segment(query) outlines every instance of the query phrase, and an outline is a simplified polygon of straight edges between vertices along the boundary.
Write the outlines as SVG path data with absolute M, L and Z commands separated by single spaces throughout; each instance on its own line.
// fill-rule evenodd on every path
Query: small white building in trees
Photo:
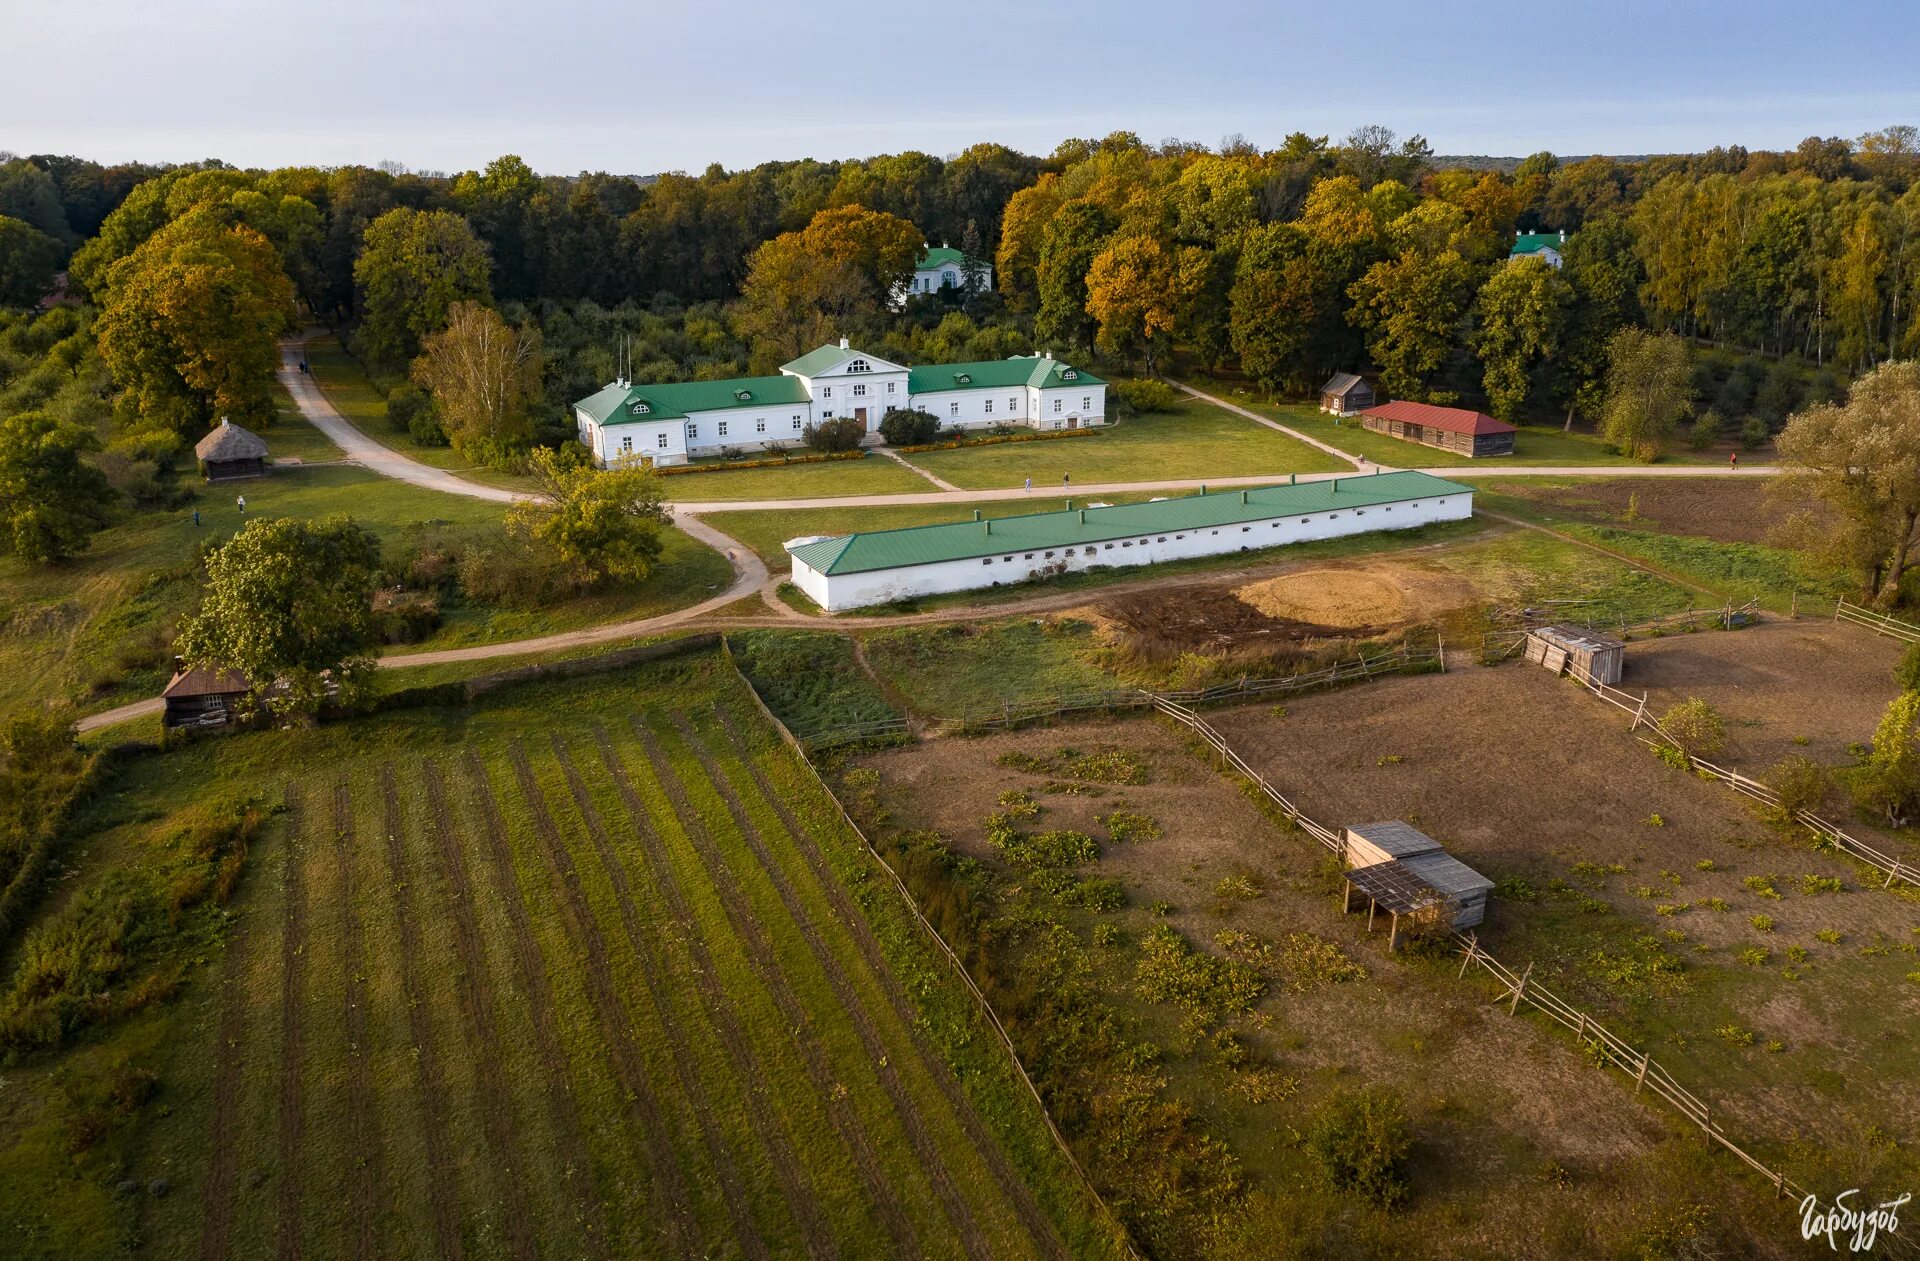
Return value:
M 1104 380 L 1044 353 L 989 361 L 908 368 L 853 348 L 843 339 L 837 346 L 825 345 L 782 366 L 779 376 L 649 384 L 618 380 L 575 404 L 577 434 L 601 466 L 633 459 L 668 467 L 706 456 L 800 446 L 809 424 L 848 416 L 860 421 L 869 435 L 878 435 L 880 420 L 892 410 L 925 410 L 953 429 L 1019 426 L 1036 429 L 1073 429 L 1106 424 Z

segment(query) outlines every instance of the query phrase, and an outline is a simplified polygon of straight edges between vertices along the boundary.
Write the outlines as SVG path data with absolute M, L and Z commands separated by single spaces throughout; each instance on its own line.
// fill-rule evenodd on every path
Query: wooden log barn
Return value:
M 1557 674 L 1574 673 L 1579 677 L 1603 684 L 1616 684 L 1623 678 L 1625 642 L 1592 631 L 1563 624 L 1536 627 L 1528 631 L 1525 658 Z

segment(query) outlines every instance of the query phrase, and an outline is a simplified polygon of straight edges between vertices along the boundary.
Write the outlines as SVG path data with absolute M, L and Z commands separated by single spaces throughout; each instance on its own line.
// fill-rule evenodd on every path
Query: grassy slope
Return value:
M 1081 484 L 1330 471 L 1347 466 L 1331 457 L 1288 437 L 1206 403 L 1185 398 L 1171 413 L 1145 415 L 1122 421 L 1109 430 L 1087 438 L 1007 444 L 917 454 L 908 458 L 922 468 L 962 488 L 976 489 L 1018 486 L 1029 476 L 1037 487 L 1058 488 L 1065 473 Z
M 719 658 L 708 653 L 631 674 L 503 694 L 470 711 L 419 711 L 318 730 L 253 733 L 135 762 L 83 820 L 92 833 L 77 879 L 129 862 L 192 800 L 223 792 L 295 797 L 302 813 L 278 816 L 256 845 L 221 946 L 163 939 L 140 967 L 172 960 L 186 967 L 184 991 L 88 1038 L 81 1048 L 13 1070 L 0 1111 L 0 1173 L 15 1198 L 7 1217 L 36 1222 L 13 1255 L 119 1256 L 137 1234 L 151 1255 L 186 1255 L 200 1244 L 209 1203 L 232 1206 L 232 1255 L 267 1256 L 288 1221 L 318 1255 L 351 1252 L 357 1186 L 374 1185 L 369 1218 L 376 1252 L 423 1255 L 436 1250 L 436 1192 L 471 1256 L 505 1252 L 519 1220 L 560 1253 L 584 1252 L 596 1201 L 614 1255 L 631 1255 L 658 1231 L 645 1150 L 669 1155 L 683 1171 L 696 1235 L 714 1248 L 733 1235 L 707 1133 L 739 1175 L 753 1228 L 777 1254 L 800 1249 L 798 1229 L 764 1155 L 768 1142 L 790 1146 L 838 1252 L 870 1256 L 892 1247 L 828 1112 L 841 1106 L 865 1134 L 915 1233 L 932 1255 L 959 1255 L 957 1242 L 895 1100 L 903 1099 L 996 1256 L 1032 1247 L 988 1160 L 997 1149 L 1033 1189 L 1075 1255 L 1100 1255 L 1097 1227 L 1004 1064 L 890 898 L 879 895 L 853 840 Z M 30 1156 L 62 1138 L 58 1085 L 123 1055 L 161 1075 L 154 1101 L 74 1165 Z M 834 906 L 849 895 L 860 904 L 926 1035 L 955 1060 L 991 1142 L 976 1145 Z M 686 953 L 689 930 L 699 937 L 762 1069 L 774 1132 L 758 1129 Z M 796 1039 L 735 928 L 741 911 L 754 917 L 812 1031 Z M 524 907 L 561 1057 L 537 1030 L 538 1001 L 512 948 L 514 907 Z M 627 1033 L 664 1123 L 641 1128 L 611 1045 L 623 1036 Z M 362 1046 L 371 1092 L 355 1107 L 353 1054 L 341 1015 L 355 986 L 367 1025 Z M 572 1098 L 594 1191 L 586 1196 L 570 1163 L 557 1098 Z M 219 1141 L 235 1144 L 230 1195 L 209 1194 L 209 1160 Z M 493 868 L 485 840 L 488 799 L 504 819 L 507 869 Z M 659 855 L 685 893 L 693 923 L 666 917 Z M 171 1197 L 113 1197 L 118 1177 L 171 1180 Z M 663 850 L 635 846 L 627 808 L 643 801 Z M 740 844 L 729 796 L 753 826 L 772 868 Z M 304 927 L 288 938 L 288 876 L 303 886 Z M 839 996 L 854 996 L 878 1042 L 855 1038 Z M 305 1061 L 284 1074 L 288 1015 L 299 1021 Z M 489 1017 L 462 995 L 468 960 L 478 964 Z M 625 795 L 601 758 L 601 731 L 638 795 Z M 456 900 L 443 842 L 467 872 L 474 896 Z M 612 869 L 590 839 L 594 816 L 613 832 Z M 224 1075 L 238 1086 L 215 1134 L 215 1088 Z M 477 958 L 455 936 L 461 907 L 473 915 Z M 823 1051 L 826 1079 L 808 1069 L 800 1044 L 810 1037 Z M 548 843 L 560 844 L 579 878 L 559 880 Z M 445 782 L 449 827 L 435 823 L 434 774 Z M 588 806 L 578 804 L 555 740 L 577 773 Z M 517 742 L 538 793 L 531 797 L 514 764 Z M 299 1107 L 299 1135 L 288 1149 L 286 1102 Z M 669 1023 L 681 1030 L 687 1060 L 673 1064 Z M 806 856 L 790 820 L 821 850 L 825 866 Z M 699 1116 L 677 1082 L 689 1082 L 709 1106 Z M 226 1047 L 218 1030 L 237 1015 L 240 1036 Z M 620 883 L 640 917 L 625 928 Z M 713 716 L 724 705 L 742 744 Z M 882 1090 L 882 1067 L 905 1093 Z M 625 720 L 640 712 L 645 741 Z
M 0 557 L 0 620 L 13 628 L 0 637 L 0 712 L 56 696 L 84 697 L 84 709 L 102 709 L 155 692 L 165 682 L 167 631 L 192 605 L 195 589 L 192 569 L 197 547 L 224 541 L 244 523 L 233 498 L 245 494 L 248 515 L 311 518 L 346 512 L 396 549 L 425 534 L 442 533 L 457 539 L 495 537 L 502 531 L 500 506 L 410 486 L 349 466 L 283 469 L 264 479 L 216 489 L 202 487 L 193 507 L 142 514 L 97 536 L 87 554 L 60 570 L 37 570 Z M 497 641 L 658 613 L 698 601 L 729 579 L 725 558 L 674 530 L 660 572 L 644 587 L 575 599 L 539 610 L 506 610 L 462 602 L 449 605 L 444 627 L 433 639 L 411 649 Z
M 829 496 L 929 492 L 939 490 L 934 484 L 896 462 L 876 453 L 861 460 L 792 465 L 778 468 L 745 469 L 707 474 L 688 474 L 661 478 L 662 489 L 671 501 L 704 502 L 727 500 L 825 497 Z

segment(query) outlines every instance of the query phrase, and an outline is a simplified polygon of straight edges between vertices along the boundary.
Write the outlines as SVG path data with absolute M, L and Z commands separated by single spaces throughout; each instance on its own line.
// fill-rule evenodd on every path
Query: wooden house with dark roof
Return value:
M 163 725 L 167 728 L 226 726 L 239 716 L 242 702 L 251 689 L 247 677 L 237 670 L 207 666 L 195 666 L 177 671 L 163 692 Z
M 222 417 L 219 425 L 196 444 L 195 453 L 208 482 L 265 476 L 268 451 L 266 443 L 256 435 Z
M 1320 410 L 1339 416 L 1352 415 L 1375 405 L 1375 394 L 1371 385 L 1362 377 L 1354 373 L 1336 372 L 1320 390 Z

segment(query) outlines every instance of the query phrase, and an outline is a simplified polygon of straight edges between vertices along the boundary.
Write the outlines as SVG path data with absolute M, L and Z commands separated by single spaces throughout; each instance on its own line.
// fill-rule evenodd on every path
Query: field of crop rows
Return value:
M 632 693 L 609 705 L 578 686 L 531 724 L 527 707 L 497 707 L 450 732 L 401 717 L 337 743 L 339 761 L 285 765 L 283 821 L 256 850 L 227 954 L 207 977 L 202 1043 L 179 1051 L 178 1185 L 148 1209 L 142 1231 L 166 1256 L 471 1256 L 1066 1255 L 1055 1220 L 1073 1221 L 1078 1206 L 1043 1203 L 925 1032 L 831 855 L 852 840 L 732 679 L 710 669 L 699 688 Z

